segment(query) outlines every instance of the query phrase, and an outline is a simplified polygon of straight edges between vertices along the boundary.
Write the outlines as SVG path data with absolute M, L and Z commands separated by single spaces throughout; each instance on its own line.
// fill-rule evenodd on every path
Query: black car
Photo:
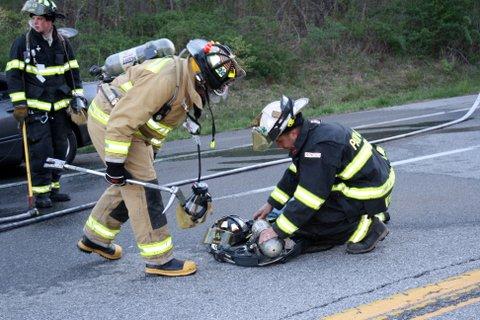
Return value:
M 13 110 L 13 105 L 10 100 L 8 93 L 8 89 L 5 74 L 0 72 L 0 167 L 13 166 L 21 164 L 23 160 L 23 149 L 21 133 L 18 123 L 12 116 Z M 78 147 L 82 147 L 91 144 L 91 141 L 87 129 L 85 125 L 78 126 L 72 122 L 72 131 L 68 136 L 68 140 L 69 146 L 66 157 L 67 161 L 71 162 L 75 157 Z M 97 86 L 97 82 L 83 82 L 85 98 L 90 102 L 95 97 Z

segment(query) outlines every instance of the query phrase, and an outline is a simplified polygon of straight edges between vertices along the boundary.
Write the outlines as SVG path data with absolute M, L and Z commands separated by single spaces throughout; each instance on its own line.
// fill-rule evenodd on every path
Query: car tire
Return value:
M 76 155 L 77 151 L 77 139 L 75 133 L 72 131 L 67 135 L 68 145 L 66 156 L 65 158 L 67 163 L 72 163 Z

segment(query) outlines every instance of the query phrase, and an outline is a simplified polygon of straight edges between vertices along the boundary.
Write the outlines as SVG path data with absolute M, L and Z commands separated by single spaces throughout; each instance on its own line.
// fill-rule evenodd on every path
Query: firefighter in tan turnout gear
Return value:
M 273 140 L 281 148 L 289 150 L 292 162 L 264 205 L 253 214 L 255 219 L 269 219 L 273 224 L 261 232 L 257 243 L 261 244 L 277 237 L 284 239 L 289 238 L 301 244 L 302 252 L 314 252 L 328 249 L 336 245 L 347 243 L 346 249 L 347 253 L 365 253 L 375 249 L 378 243 L 386 237 L 388 230 L 383 222 L 390 220 L 387 211 L 395 178 L 395 174 L 382 148 L 371 144 L 356 131 L 336 123 L 325 123 L 315 120 L 309 121 L 304 119 L 300 111 L 309 101 L 305 98 L 294 101 L 284 96 L 281 101 L 272 102 L 264 108 L 253 131 L 254 149 L 266 148 Z
M 137 185 L 125 184 L 125 180 L 131 177 L 135 179 L 156 183 L 156 173 L 153 165 L 154 149 L 158 149 L 169 132 L 184 122 L 188 113 L 194 113 L 197 119 L 203 106 L 218 97 L 226 94 L 229 85 L 246 74 L 236 61 L 232 51 L 226 46 L 216 42 L 194 39 L 187 44 L 188 57 L 170 56 L 149 60 L 127 69 L 126 73 L 119 76 L 109 85 L 103 84 L 89 108 L 88 127 L 94 146 L 107 167 L 106 178 L 112 185 L 103 194 L 92 211 L 84 227 L 84 235 L 77 244 L 80 250 L 90 253 L 94 252 L 107 259 L 119 259 L 123 253 L 121 247 L 113 242 L 123 223 L 130 219 L 140 253 L 146 263 L 145 273 L 166 276 L 184 276 L 196 272 L 196 264 L 192 261 L 173 258 L 173 241 L 168 229 L 166 216 L 162 212 L 164 208 L 160 192 Z

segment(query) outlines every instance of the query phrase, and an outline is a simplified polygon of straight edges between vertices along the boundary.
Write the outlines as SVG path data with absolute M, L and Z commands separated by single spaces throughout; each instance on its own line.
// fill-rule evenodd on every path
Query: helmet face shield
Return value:
M 268 135 L 264 127 L 254 127 L 252 130 L 252 149 L 255 151 L 265 151 L 272 145 L 273 141 L 268 138 Z
M 204 239 L 204 244 L 227 246 L 234 246 L 246 241 L 246 240 L 249 235 L 250 229 L 246 222 L 242 220 L 239 216 L 235 215 L 228 215 L 230 216 L 225 216 L 219 219 L 208 229 Z

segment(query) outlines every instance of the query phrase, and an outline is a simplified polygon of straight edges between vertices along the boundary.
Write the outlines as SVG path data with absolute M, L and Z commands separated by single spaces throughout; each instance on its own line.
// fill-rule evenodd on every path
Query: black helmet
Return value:
M 207 232 L 204 242 L 210 244 L 217 244 L 233 246 L 245 243 L 247 239 L 250 234 L 250 225 L 237 215 L 229 215 L 221 218 L 217 220 Z
M 40 16 L 44 16 L 52 21 L 56 18 L 65 18 L 65 16 L 57 11 L 57 6 L 53 1 L 49 0 L 27 0 L 24 5 L 21 11 L 30 13 L 30 15 Z
M 232 51 L 228 46 L 212 41 L 207 41 L 203 39 L 193 39 L 187 45 L 187 49 L 189 53 L 194 59 L 197 64 L 199 69 L 197 75 L 201 79 L 197 79 L 209 88 L 207 89 L 218 90 L 239 78 L 245 76 L 245 72 L 238 64 Z

